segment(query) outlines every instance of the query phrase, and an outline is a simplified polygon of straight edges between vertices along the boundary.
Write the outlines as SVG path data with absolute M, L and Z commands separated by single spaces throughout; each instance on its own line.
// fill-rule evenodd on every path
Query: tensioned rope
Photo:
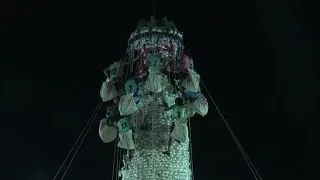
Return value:
M 114 180 L 114 174 L 116 170 L 115 171 L 115 166 L 116 162 L 115 159 L 116 161 L 116 156 L 117 144 L 117 140 L 119 139 L 116 139 L 115 144 L 114 150 L 113 161 L 112 177 L 112 180 Z
M 120 179 L 119 178 L 119 171 L 120 161 L 122 160 L 119 160 L 120 152 L 121 149 L 117 147 L 116 148 L 116 171 L 115 169 L 116 175 L 116 180 Z M 119 140 L 118 138 L 117 143 Z
M 91 121 L 95 120 L 94 119 L 95 114 L 98 112 L 101 107 L 102 103 L 102 101 L 100 101 L 96 107 L 94 111 L 82 131 L 75 142 L 71 149 L 70 149 L 68 154 L 61 165 L 60 165 L 59 169 L 55 175 L 53 179 L 54 180 L 56 179 L 60 172 L 62 168 L 65 164 L 71 154 L 79 141 L 81 137 L 86 130 L 88 126 L 89 126 Z M 93 118 L 93 120 L 91 119 Z
M 117 138 L 115 142 L 113 160 L 113 165 L 112 176 L 112 180 L 114 179 L 118 180 L 120 178 L 119 175 L 119 171 L 121 168 L 121 158 L 123 158 L 122 155 L 122 149 L 117 146 L 118 142 L 119 142 L 119 138 Z M 131 70 L 133 70 L 133 56 L 132 51 L 128 51 L 128 54 L 125 61 L 124 62 L 123 66 L 124 68 L 124 75 L 122 81 L 124 84 L 124 85 L 126 89 L 126 84 L 123 82 L 126 82 L 128 80 L 129 70 L 131 74 L 132 73 Z
M 188 118 L 188 122 L 186 123 L 188 123 L 189 135 L 190 136 L 189 139 L 189 160 L 191 172 L 191 180 L 194 180 L 194 172 L 193 161 L 192 146 L 192 140 L 191 127 L 191 123 L 190 118 Z M 174 70 L 174 80 L 178 79 L 177 78 L 176 73 L 176 61 L 175 59 Z M 175 81 L 174 88 L 175 93 L 177 90 L 177 85 Z M 188 110 L 189 108 L 189 103 L 188 105 Z
M 83 142 L 85 139 L 90 129 L 98 114 L 100 109 L 101 109 L 103 103 L 104 102 L 100 101 L 100 105 L 98 109 L 94 115 L 94 116 L 91 121 L 88 128 L 87 129 L 80 143 L 73 156 L 72 157 L 72 158 L 67 167 L 61 179 L 62 180 L 63 180 L 66 174 L 74 159 L 83 143 Z
M 245 160 L 254 176 L 256 180 L 262 180 L 262 179 L 255 167 L 249 158 L 247 154 L 243 148 L 239 141 L 232 130 L 229 124 L 225 118 L 217 105 L 213 99 L 210 93 L 202 80 L 200 78 L 201 84 L 202 84 L 210 99 L 213 104 L 217 110 L 221 118 L 226 126 L 232 137 L 238 148 Z
M 191 164 L 191 171 L 192 175 L 191 176 L 192 180 L 194 180 L 194 174 L 193 159 L 192 144 L 192 136 L 191 125 L 191 121 L 189 116 L 188 120 L 189 134 L 190 138 L 189 139 L 190 142 L 189 145 L 190 151 L 189 149 L 190 155 L 190 160 L 189 160 Z

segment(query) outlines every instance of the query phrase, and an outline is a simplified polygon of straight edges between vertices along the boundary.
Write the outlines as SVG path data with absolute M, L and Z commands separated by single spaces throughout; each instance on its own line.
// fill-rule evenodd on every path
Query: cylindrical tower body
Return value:
M 118 118 L 113 118 L 113 123 L 109 121 L 109 126 L 113 125 L 118 128 L 119 138 L 118 146 L 125 152 L 123 156 L 123 165 L 119 171 L 119 174 L 123 180 L 190 180 L 192 173 L 190 164 L 188 123 L 189 119 L 196 113 L 204 116 L 208 111 L 208 105 L 206 99 L 201 93 L 199 85 L 200 77 L 193 69 L 193 60 L 184 53 L 184 48 L 182 34 L 178 31 L 173 22 L 168 22 L 165 17 L 158 23 L 152 16 L 150 22 L 141 20 L 137 28 L 132 34 L 128 42 L 127 57 L 123 71 L 123 93 L 118 93 L 119 98 L 116 102 L 119 113 Z M 112 68 L 121 69 L 120 63 L 112 66 L 106 74 L 108 76 L 107 83 L 114 81 L 114 84 L 119 82 L 113 80 L 118 74 Z M 119 88 L 119 85 L 104 85 L 106 90 L 104 101 L 112 100 L 116 95 L 116 92 L 111 93 L 111 88 Z M 104 92 L 103 87 L 101 92 Z

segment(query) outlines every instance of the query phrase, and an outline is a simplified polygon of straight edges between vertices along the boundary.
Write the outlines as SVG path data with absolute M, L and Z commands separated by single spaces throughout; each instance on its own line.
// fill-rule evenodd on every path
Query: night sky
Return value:
M 319 157 L 316 153 L 317 131 L 316 121 L 320 119 L 316 109 L 316 98 L 320 88 L 316 83 L 317 51 L 319 43 L 319 27 L 318 4 L 312 2 L 284 1 L 243 1 L 220 0 L 200 3 L 199 1 L 160 1 L 156 3 L 156 17 L 159 19 L 165 16 L 174 22 L 180 31 L 184 32 L 185 45 L 193 54 L 196 68 L 216 102 L 263 179 L 282 180 L 301 180 L 315 178 Z M 1 26 L 3 31 L 1 61 L 1 97 L 0 102 L 2 131 L 1 129 L 1 159 L 3 180 L 51 180 L 61 164 L 100 100 L 99 94 L 101 83 L 105 80 L 103 69 L 113 62 L 125 55 L 129 35 L 136 27 L 141 18 L 148 19 L 153 15 L 152 1 L 103 1 L 99 2 L 85 1 L 64 2 L 28 1 L 18 3 L 4 2 L 0 6 L 4 19 Z M 254 178 L 213 105 L 211 103 L 208 115 L 203 118 L 197 116 L 192 119 L 192 136 L 195 180 L 250 180 Z M 104 117 L 105 112 L 101 111 L 66 176 L 64 180 L 94 180 L 111 179 L 114 143 L 104 145 L 98 135 L 99 120 Z

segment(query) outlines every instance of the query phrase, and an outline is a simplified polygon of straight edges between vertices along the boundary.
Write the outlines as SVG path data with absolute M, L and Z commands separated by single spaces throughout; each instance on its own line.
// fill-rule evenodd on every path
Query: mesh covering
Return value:
M 124 87 L 125 95 L 121 95 L 118 107 L 121 117 L 118 123 L 118 132 L 119 140 L 118 147 L 128 151 L 123 159 L 124 163 L 123 167 L 119 170 L 119 174 L 123 180 L 190 180 L 192 172 L 190 168 L 189 139 L 187 120 L 196 113 L 203 115 L 207 113 L 208 107 L 204 96 L 198 97 L 192 95 L 201 91 L 199 85 L 200 77 L 193 69 L 193 60 L 182 52 L 184 48 L 182 37 L 182 33 L 178 31 L 173 23 L 163 19 L 159 25 L 152 17 L 150 22 L 141 21 L 137 29 L 132 33 L 128 43 L 128 64 L 130 65 L 131 72 L 130 80 L 126 80 Z M 122 69 L 121 64 L 113 64 L 110 68 L 109 77 L 118 77 Z M 175 104 L 176 97 L 184 97 L 191 100 Z M 188 77 L 178 76 L 181 71 L 188 72 Z M 193 104 L 188 104 L 192 101 Z

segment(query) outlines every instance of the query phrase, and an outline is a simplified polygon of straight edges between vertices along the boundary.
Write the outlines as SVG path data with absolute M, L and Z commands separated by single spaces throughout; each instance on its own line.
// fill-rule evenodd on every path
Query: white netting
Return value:
M 157 74 L 151 71 L 149 71 L 149 74 L 145 84 L 145 87 L 144 88 L 152 92 L 157 93 L 162 91 L 164 87 L 164 81 L 161 75 L 159 74 Z
M 121 98 L 119 102 L 119 107 L 118 105 L 119 111 L 121 116 L 125 116 L 135 113 L 137 110 L 138 112 L 138 106 L 137 106 L 133 96 L 133 93 L 131 93 L 127 95 L 123 95 Z
M 189 145 L 188 143 L 181 143 L 173 142 L 171 149 L 170 156 L 161 152 L 154 150 L 136 150 L 135 153 L 130 162 L 127 169 L 123 168 L 121 171 L 122 179 L 125 180 L 190 180 L 191 175 L 189 159 L 189 153 L 188 149 Z
M 122 133 L 119 134 L 119 137 L 120 141 L 118 143 L 118 147 L 125 149 L 135 149 L 135 145 L 132 137 L 132 130 L 129 130 L 129 131 Z
M 107 79 L 107 81 L 103 82 L 100 90 L 100 97 L 101 97 L 103 102 L 106 102 L 111 100 L 118 96 L 118 93 L 115 86 L 112 82 Z
M 200 89 L 199 85 L 200 83 L 200 75 L 198 74 L 193 70 L 192 69 L 188 69 L 188 77 L 182 82 L 182 86 L 186 89 L 186 91 L 198 92 Z
M 107 119 L 105 118 L 101 120 L 99 126 L 99 135 L 101 139 L 104 143 L 108 143 L 116 139 L 117 135 L 117 130 L 116 128 L 112 126 L 108 126 L 107 123 Z
M 123 73 L 123 66 L 122 61 L 119 61 L 115 62 L 109 66 L 109 67 L 104 70 L 104 74 L 111 80 L 115 81 L 119 80 L 116 78 L 119 78 Z
M 188 134 L 188 128 L 186 123 L 175 122 L 175 126 L 171 134 L 171 138 L 172 137 L 176 140 L 180 142 L 185 142 L 189 141 Z
M 208 112 L 208 104 L 207 100 L 203 94 L 201 94 L 201 96 L 195 100 L 191 105 L 190 103 L 190 106 L 194 111 L 202 116 L 205 116 Z

